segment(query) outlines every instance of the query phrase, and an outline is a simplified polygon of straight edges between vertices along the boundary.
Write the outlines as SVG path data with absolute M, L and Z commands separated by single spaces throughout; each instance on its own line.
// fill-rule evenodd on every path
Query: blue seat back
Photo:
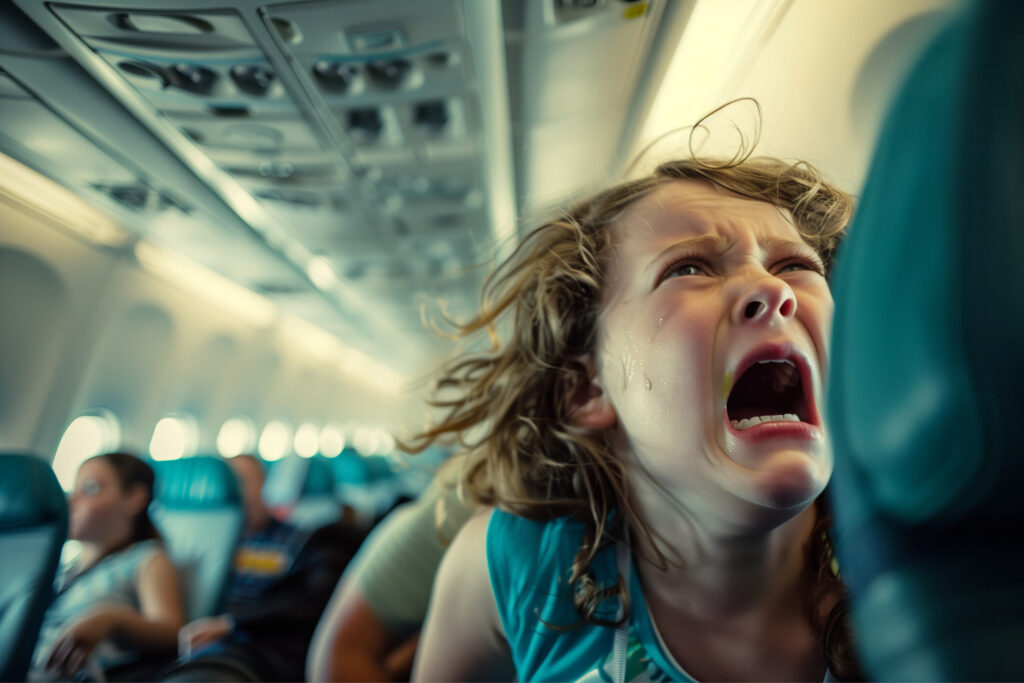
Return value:
M 852 593 L 859 648 L 868 674 L 880 680 L 1018 680 L 1024 678 L 1024 662 L 1015 651 L 1024 638 L 1024 583 L 1019 580 L 1024 548 L 1018 539 L 1024 520 L 1019 490 L 1024 470 L 1016 429 L 1024 406 L 1024 366 L 1016 356 L 1024 346 L 1024 42 L 1024 4 L 1013 2 L 976 2 L 966 8 L 926 50 L 895 102 L 880 141 L 857 214 L 835 270 L 836 311 L 828 418 L 837 460 L 833 486 L 840 566 Z
M 68 510 L 66 497 L 49 465 L 42 460 L 30 455 L 0 454 L 0 558 L 0 645 L 0 680 L 8 681 L 25 680 L 43 616 L 52 598 L 53 581 L 68 528 Z
M 198 456 L 190 458 L 153 463 L 156 474 L 156 488 L 152 512 L 154 521 L 164 539 L 168 553 L 181 575 L 189 619 L 216 614 L 220 609 L 227 580 L 232 567 L 234 554 L 244 526 L 244 512 L 236 478 L 230 467 L 221 459 L 211 456 Z
M 356 513 L 357 521 L 368 526 L 389 508 L 398 495 L 398 481 L 390 467 L 387 458 L 379 456 L 362 456 L 355 449 L 347 448 L 335 458 L 329 460 L 335 479 L 335 495 L 343 503 L 351 507 Z
M 264 490 L 264 500 L 271 509 L 286 511 L 285 520 L 301 529 L 311 530 L 338 520 L 341 515 L 341 506 L 334 494 L 334 477 L 329 465 L 320 457 L 306 458 L 292 455 L 278 462 L 268 475 Z

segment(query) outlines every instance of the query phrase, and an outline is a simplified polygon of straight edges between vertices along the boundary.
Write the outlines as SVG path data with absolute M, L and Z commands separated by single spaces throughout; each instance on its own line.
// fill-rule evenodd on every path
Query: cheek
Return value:
M 804 324 L 812 336 L 821 356 L 819 360 L 823 363 L 823 370 L 827 369 L 824 365 L 827 361 L 831 338 L 831 330 L 834 311 L 834 305 L 831 295 L 827 293 L 809 301 L 805 307 L 807 313 L 804 319 Z
M 111 501 L 97 500 L 87 500 L 75 504 L 70 511 L 71 525 L 75 530 L 82 530 L 87 528 L 107 526 L 115 516 L 114 506 Z
M 654 312 L 652 324 L 640 329 L 627 344 L 623 344 L 618 356 L 611 360 L 616 380 L 610 391 L 623 428 L 635 444 L 679 444 L 681 439 L 693 440 L 694 435 L 703 434 L 701 429 L 714 405 L 710 384 L 710 368 L 716 320 L 704 321 L 692 315 L 684 316 L 668 308 L 662 312 Z

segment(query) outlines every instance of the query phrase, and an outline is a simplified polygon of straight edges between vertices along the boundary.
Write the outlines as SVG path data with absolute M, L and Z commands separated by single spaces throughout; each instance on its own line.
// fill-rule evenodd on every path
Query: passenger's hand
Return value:
M 68 679 L 85 666 L 97 645 L 112 634 L 115 623 L 115 615 L 109 610 L 100 609 L 92 612 L 72 623 L 58 639 L 51 654 L 46 663 L 45 669 L 57 673 L 62 679 Z
M 200 618 L 189 623 L 180 629 L 178 636 L 179 655 L 184 656 L 190 655 L 192 651 L 221 639 L 229 633 L 233 625 L 231 618 L 225 614 L 219 616 Z

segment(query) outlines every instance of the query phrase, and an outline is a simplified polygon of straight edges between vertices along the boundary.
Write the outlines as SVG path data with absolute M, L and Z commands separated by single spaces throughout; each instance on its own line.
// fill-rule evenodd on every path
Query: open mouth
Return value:
M 779 357 L 758 359 L 751 363 L 736 380 L 729 394 L 726 408 L 728 420 L 735 430 L 742 431 L 764 424 L 781 422 L 816 424 L 816 418 L 805 382 L 809 382 L 809 373 L 803 359 L 792 355 L 780 355 Z

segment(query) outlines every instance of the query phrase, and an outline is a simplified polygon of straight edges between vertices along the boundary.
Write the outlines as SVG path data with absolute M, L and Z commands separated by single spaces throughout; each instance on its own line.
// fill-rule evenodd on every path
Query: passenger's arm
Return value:
M 344 579 L 339 585 L 320 621 L 310 649 L 307 664 L 307 675 L 310 681 L 389 681 L 393 679 L 385 664 L 387 658 L 399 643 L 399 636 L 378 617 L 354 581 Z
M 184 623 L 184 613 L 176 570 L 164 552 L 160 551 L 140 570 L 136 585 L 140 606 L 139 610 L 123 605 L 101 607 L 91 611 L 71 624 L 59 638 L 47 662 L 47 667 L 69 677 L 85 665 L 96 646 L 108 637 L 120 643 L 146 651 L 174 651 L 178 631 Z
M 178 653 L 182 656 L 188 656 L 194 651 L 211 643 L 219 641 L 229 633 L 233 626 L 233 619 L 228 613 L 209 617 L 204 617 L 191 621 L 181 628 L 178 634 Z
M 489 510 L 470 519 L 458 534 L 443 559 L 434 587 L 427 618 L 420 640 L 413 672 L 413 681 L 459 681 L 514 680 L 515 671 L 492 591 L 486 555 L 486 534 L 491 515 Z

